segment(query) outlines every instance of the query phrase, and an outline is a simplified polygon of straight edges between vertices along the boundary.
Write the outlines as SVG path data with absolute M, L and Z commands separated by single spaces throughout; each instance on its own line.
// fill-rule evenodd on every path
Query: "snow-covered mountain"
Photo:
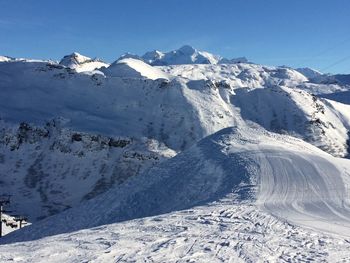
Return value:
M 164 53 L 159 51 L 147 52 L 142 58 L 148 63 L 152 65 L 158 65 L 156 66 L 165 65 L 169 65 L 192 64 L 217 64 L 221 58 L 220 56 L 216 56 L 211 54 L 207 52 L 199 51 L 190 46 L 186 45 L 179 48 L 179 49 Z
M 16 61 L 0 63 L 1 80 L 0 87 L 1 126 L 4 139 L 1 143 L 2 156 L 0 189 L 19 193 L 15 206 L 29 214 L 32 221 L 76 205 L 92 193 L 100 193 L 162 160 L 163 151 L 172 153 L 167 158 L 178 152 L 189 148 L 201 139 L 224 128 L 254 122 L 270 131 L 292 135 L 305 140 L 335 156 L 347 156 L 349 151 L 349 109 L 344 105 L 340 107 L 307 92 L 307 78 L 290 68 L 275 68 L 252 64 L 180 65 L 153 67 L 139 60 L 129 58 L 118 61 L 99 71 L 79 73 L 63 65 L 41 61 Z M 135 142 L 117 151 L 109 145 L 110 137 Z M 125 161 L 124 150 L 135 152 L 136 160 L 140 154 L 142 161 Z M 149 150 L 144 142 L 144 137 L 163 147 L 159 150 Z M 60 129 L 50 132 L 46 124 L 58 119 Z M 81 191 L 75 191 L 67 186 L 83 180 Z M 35 204 L 36 209 L 26 211 L 25 203 Z M 8 174 L 16 174 L 16 183 Z M 76 142 L 75 135 L 84 139 Z M 52 184 L 53 177 L 61 178 Z M 105 174 L 102 182 L 100 174 Z
M 13 58 L 6 56 L 0 56 L 0 62 L 5 62 L 13 60 Z
M 76 52 L 72 53 L 72 54 L 64 56 L 59 63 L 59 64 L 67 67 L 73 69 L 78 72 L 91 71 L 98 69 L 102 67 L 108 67 L 109 64 L 106 63 L 98 59 L 92 59 L 88 57 L 82 55 Z
M 181 46 L 181 48 L 167 52 L 155 50 L 147 52 L 142 56 L 127 53 L 123 55 L 118 59 L 128 58 L 132 58 L 142 60 L 147 63 L 153 66 L 178 65 L 191 64 L 229 64 L 242 63 L 246 63 L 249 61 L 244 57 L 230 59 L 224 58 L 218 55 L 214 55 L 208 52 L 198 50 L 188 45 Z
M 309 79 L 309 80 L 312 79 L 316 78 L 324 74 L 319 71 L 311 68 L 305 67 L 307 68 L 300 68 L 294 69 L 299 72 Z
M 316 93 L 330 94 L 336 92 L 343 91 L 345 90 L 339 90 L 339 86 L 343 87 L 347 86 L 346 90 L 348 90 L 350 85 L 350 74 L 324 74 L 314 69 L 308 68 L 298 68 L 295 70 L 299 72 L 302 74 L 306 77 L 307 77 L 310 83 L 320 84 L 320 85 L 324 84 L 321 90 L 316 91 Z
M 242 59 L 231 61 L 185 46 L 177 50 L 165 53 L 157 51 L 146 53 L 143 57 L 127 54 L 110 65 L 74 53 L 57 63 L 53 61 L 12 59 L 0 62 L 0 193 L 12 193 L 13 208 L 28 216 L 33 225 L 9 235 L 2 242 L 26 241 L 19 252 L 16 244 L 0 246 L 0 262 L 22 258 L 27 262 L 38 260 L 28 252 L 36 248 L 40 259 L 47 252 L 55 249 L 66 257 L 73 256 L 76 261 L 86 260 L 111 261 L 151 258 L 155 261 L 166 261 L 167 256 L 175 259 L 178 254 L 185 260 L 200 261 L 210 258 L 227 261 L 240 258 L 246 261 L 258 261 L 259 252 L 275 261 L 282 259 L 291 261 L 312 256 L 312 247 L 321 248 L 320 239 L 341 245 L 327 247 L 330 252 L 348 251 L 349 223 L 349 201 L 350 163 L 345 157 L 350 157 L 350 105 L 335 98 L 350 91 L 345 76 L 341 82 L 315 81 L 304 71 L 283 67 L 273 67 L 248 63 Z M 99 244 L 86 254 L 73 251 L 65 255 L 66 246 L 79 247 L 78 251 L 82 252 L 81 242 L 88 244 Z M 167 242 L 161 245 L 155 236 L 156 228 Z M 42 246 L 48 242 L 59 243 L 60 247 Z M 349 259 L 350 255 L 336 254 L 339 260 Z M 93 240 L 97 235 L 109 244 Z M 267 250 L 261 245 L 269 241 L 271 248 Z M 119 248 L 119 255 L 107 248 Z M 327 255 L 319 255 L 321 260 L 327 260 Z M 290 239 L 298 245 L 291 247 Z M 280 243 L 286 244 L 287 249 L 281 248 Z M 97 253 L 107 257 L 96 258 Z M 170 254 L 164 247 L 173 249 Z M 137 247 L 137 251 L 128 248 Z

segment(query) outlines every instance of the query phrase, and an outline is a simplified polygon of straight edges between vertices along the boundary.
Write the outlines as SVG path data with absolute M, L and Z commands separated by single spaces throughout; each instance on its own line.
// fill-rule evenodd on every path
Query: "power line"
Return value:
M 350 56 L 346 56 L 348 57 L 345 57 L 337 61 L 322 69 L 321 68 L 321 72 L 322 72 L 339 64 L 349 59 L 350 59 Z

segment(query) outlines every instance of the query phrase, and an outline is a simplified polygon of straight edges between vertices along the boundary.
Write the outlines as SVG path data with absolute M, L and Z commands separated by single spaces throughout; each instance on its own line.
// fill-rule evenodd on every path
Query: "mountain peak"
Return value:
M 244 57 L 230 59 L 222 58 L 221 56 L 212 54 L 204 51 L 200 51 L 195 48 L 191 46 L 186 44 L 177 49 L 167 52 L 163 52 L 156 50 L 150 51 L 145 53 L 141 58 L 145 62 L 151 65 L 156 66 L 176 65 L 185 64 L 225 64 L 246 63 L 249 61 Z
M 78 52 L 74 52 L 70 54 L 63 57 L 59 63 L 61 65 L 65 66 L 69 68 L 74 69 L 78 72 L 87 71 L 91 71 L 100 68 L 104 66 L 107 67 L 108 65 L 109 64 L 105 63 L 99 59 L 95 58 L 95 59 L 82 55 Z
M 59 63 L 60 64 L 65 66 L 70 67 L 73 65 L 78 65 L 92 60 L 91 58 L 84 56 L 77 52 L 74 52 L 70 54 L 63 57 Z
M 7 56 L 1 56 L 0 54 L 0 62 L 5 62 L 10 61 L 15 59 Z
M 185 45 L 181 47 L 176 51 L 180 51 L 186 54 L 192 54 L 196 52 L 197 50 L 191 46 L 189 45 Z

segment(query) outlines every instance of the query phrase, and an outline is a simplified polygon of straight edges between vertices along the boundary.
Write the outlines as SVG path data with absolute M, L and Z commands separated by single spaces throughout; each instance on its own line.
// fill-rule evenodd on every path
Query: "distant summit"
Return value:
M 7 56 L 0 56 L 0 62 L 5 62 L 10 61 L 15 59 Z
M 82 55 L 76 52 L 73 52 L 72 54 L 64 56 L 59 63 L 60 64 L 64 66 L 68 67 L 77 71 L 77 72 L 90 71 L 103 67 L 108 67 L 109 64 L 106 63 L 96 58 L 93 59 L 89 57 L 85 56 Z
M 311 79 L 313 79 L 321 76 L 322 75 L 324 74 L 319 71 L 311 68 L 306 67 L 304 68 L 300 68 L 294 69 L 297 71 L 302 74 L 310 80 Z
M 168 75 L 164 72 L 159 69 L 152 66 L 138 59 L 132 58 L 124 58 L 111 64 L 108 68 L 104 68 L 101 70 L 106 76 L 113 77 L 137 78 L 154 79 L 152 80 L 159 79 L 168 79 Z
M 186 64 L 225 64 L 246 63 L 249 61 L 244 57 L 229 59 L 221 57 L 222 56 L 212 54 L 208 52 L 198 50 L 189 45 L 184 45 L 178 49 L 166 52 L 155 50 L 147 52 L 142 56 L 127 53 L 123 55 L 118 59 L 130 58 L 139 59 L 153 66 L 181 65 Z

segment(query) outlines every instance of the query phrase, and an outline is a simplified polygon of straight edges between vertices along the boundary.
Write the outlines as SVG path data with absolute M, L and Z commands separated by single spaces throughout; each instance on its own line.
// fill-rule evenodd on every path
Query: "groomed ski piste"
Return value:
M 215 262 L 240 261 L 294 261 L 302 260 L 333 261 L 350 260 L 350 217 L 348 184 L 350 180 L 350 160 L 336 158 L 300 140 L 267 132 L 255 127 L 227 128 L 204 139 L 186 151 L 101 196 L 82 205 L 37 223 L 13 234 L 4 239 L 5 243 L 13 243 L 0 247 L 2 261 L 30 262 L 79 262 L 85 260 L 95 262 L 125 262 L 134 261 L 165 262 L 208 261 Z
M 155 67 L 135 58 L 123 58 L 96 70 L 79 73 L 44 62 L 7 61 L 0 65 L 2 80 L 1 89 L 9 97 L 0 100 L 2 112 L 2 153 L 0 170 L 3 182 L 2 188 L 14 189 L 20 198 L 26 198 L 30 206 L 39 205 L 32 218 L 46 215 L 45 207 L 56 203 L 58 189 L 65 188 L 67 197 L 59 207 L 65 202 L 72 208 L 61 210 L 22 229 L 8 234 L 0 240 L 0 262 L 311 262 L 350 262 L 350 160 L 345 158 L 349 152 L 350 106 L 343 103 L 317 97 L 308 91 L 323 91 L 328 94 L 349 90 L 346 85 L 308 83 L 307 77 L 291 69 L 267 67 L 248 63 L 167 65 L 167 61 L 191 61 L 180 57 L 187 52 L 196 52 L 196 57 L 205 55 L 187 47 L 177 52 L 161 53 L 157 52 L 149 53 L 147 59 L 161 67 Z M 113 178 L 121 166 L 126 171 L 137 165 L 138 171 L 118 179 L 90 198 L 84 198 L 100 176 Z M 57 116 L 64 118 L 54 126 L 41 127 L 39 122 Z M 53 169 L 54 158 L 68 173 L 56 177 L 57 168 Z M 79 163 L 95 172 L 87 176 L 76 167 Z M 16 130 L 16 124 L 25 118 L 32 125 Z M 37 95 L 27 101 L 28 91 Z M 98 165 L 99 160 L 106 164 L 102 170 Z M 76 192 L 72 186 L 68 182 L 76 182 Z M 153 54 L 160 57 L 156 60 L 149 58 Z M 76 61 L 91 61 L 85 57 Z M 7 176 L 13 172 L 17 179 Z M 157 156 L 150 160 L 144 156 Z M 103 134 L 96 139 L 96 132 Z

